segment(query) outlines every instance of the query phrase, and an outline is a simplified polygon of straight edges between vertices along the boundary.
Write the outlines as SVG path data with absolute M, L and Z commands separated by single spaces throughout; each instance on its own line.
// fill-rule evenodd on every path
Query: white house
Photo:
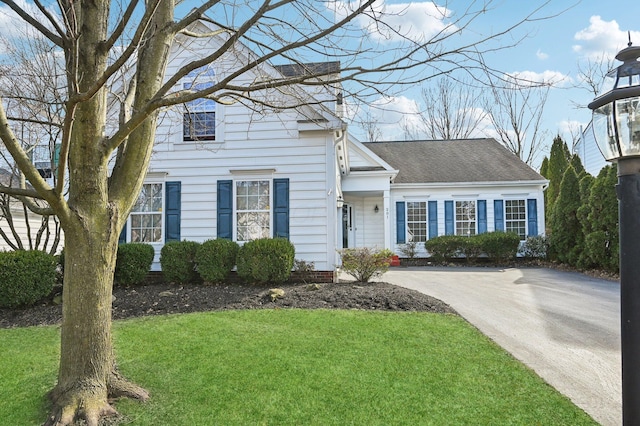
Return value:
M 239 102 L 223 104 L 203 99 L 168 111 L 161 117 L 154 152 L 139 201 L 132 212 L 121 237 L 123 241 L 138 241 L 153 244 L 158 255 L 164 242 L 175 240 L 203 241 L 214 238 L 226 238 L 241 242 L 263 237 L 285 237 L 294 244 L 297 258 L 315 263 L 316 270 L 325 272 L 326 280 L 333 279 L 341 248 L 366 246 L 392 249 L 412 238 L 418 241 L 449 233 L 467 234 L 503 229 L 517 230 L 523 237 L 544 231 L 543 191 L 548 182 L 493 140 L 435 141 L 361 143 L 350 138 L 342 114 L 340 87 L 328 89 L 317 86 L 312 93 L 301 86 L 253 94 L 275 102 L 308 104 L 294 109 L 269 109 Z M 197 86 L 204 87 L 251 60 L 252 52 L 239 45 L 235 52 L 227 54 L 209 66 L 190 74 L 176 85 L 175 90 Z M 174 45 L 168 75 L 199 52 L 203 55 L 218 47 L 210 38 L 184 39 Z M 240 77 L 251 81 L 321 69 L 327 73 L 339 71 L 338 63 L 322 63 L 303 66 L 263 66 Z M 153 269 L 160 269 L 157 257 Z
M 48 251 L 57 251 L 62 248 L 64 241 L 64 236 L 60 230 L 59 224 L 54 217 L 48 217 L 44 221 L 42 216 L 33 213 L 24 207 L 22 203 L 4 194 L 0 194 L 0 251 L 10 251 L 21 247 L 27 249 L 35 247 Z M 10 171 L 0 167 L 0 184 L 9 187 L 18 187 L 17 183 L 18 177 Z

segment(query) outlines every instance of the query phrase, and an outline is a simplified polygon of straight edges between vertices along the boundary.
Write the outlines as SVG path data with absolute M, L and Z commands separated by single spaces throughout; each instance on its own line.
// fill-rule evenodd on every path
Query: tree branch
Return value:
M 48 29 L 34 17 L 32 16 L 19 6 L 12 0 L 2 0 L 2 2 L 8 6 L 21 18 L 31 25 L 48 39 L 59 47 L 63 47 L 64 41 L 64 36 L 55 34 Z M 48 19 L 52 19 L 47 12 L 45 15 Z M 39 8 L 42 6 L 38 3 L 40 2 L 36 2 Z

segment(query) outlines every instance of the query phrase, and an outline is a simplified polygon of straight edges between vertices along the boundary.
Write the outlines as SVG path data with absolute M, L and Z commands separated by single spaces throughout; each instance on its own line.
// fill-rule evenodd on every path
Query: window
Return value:
M 476 205 L 475 201 L 455 201 L 455 231 L 456 235 L 469 236 L 476 234 Z
M 271 237 L 270 226 L 271 221 L 270 206 L 270 180 L 245 180 L 243 181 L 236 181 L 235 189 L 236 213 L 236 237 L 237 241 L 248 241 L 260 238 L 267 238 Z
M 163 183 L 155 183 L 153 184 L 144 184 L 137 201 L 130 215 L 131 219 L 131 242 L 138 242 L 147 243 L 162 242 L 163 220 Z
M 409 235 L 408 241 L 419 242 L 425 242 L 427 239 L 427 202 L 407 202 L 407 223 Z
M 188 141 L 215 140 L 216 108 L 216 104 L 214 100 L 204 98 L 200 98 L 185 104 L 185 112 L 183 118 L 183 140 Z M 183 89 L 188 90 L 192 89 L 197 91 L 212 87 L 215 79 L 215 73 L 212 68 L 203 68 L 190 72 L 187 76 L 188 81 L 183 84 Z
M 525 200 L 505 200 L 505 230 L 508 232 L 513 232 L 518 234 L 523 241 L 526 237 L 526 211 Z

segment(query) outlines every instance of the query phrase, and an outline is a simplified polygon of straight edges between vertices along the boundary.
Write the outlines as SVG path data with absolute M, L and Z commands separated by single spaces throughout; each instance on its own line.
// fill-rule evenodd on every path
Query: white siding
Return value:
M 397 243 L 396 214 L 396 201 L 437 201 L 438 235 L 445 235 L 445 201 L 468 200 L 486 200 L 487 210 L 487 232 L 495 232 L 494 200 L 521 200 L 536 199 L 537 209 L 537 220 L 538 234 L 542 235 L 545 231 L 544 208 L 544 199 L 542 185 L 531 185 L 515 183 L 511 185 L 471 185 L 462 183 L 455 186 L 412 188 L 392 188 L 391 195 L 391 231 L 390 240 L 392 244 L 392 248 L 396 253 L 400 253 L 400 248 Z M 423 256 L 427 254 L 422 250 L 418 254 Z
M 28 217 L 29 229 L 27 226 L 27 222 L 24 217 L 23 210 L 15 210 L 12 215 L 15 229 L 25 249 L 29 249 L 29 242 L 28 235 L 31 234 L 32 243 L 35 244 L 37 233 L 41 225 L 41 217 L 37 215 L 30 213 Z M 3 217 L 0 221 L 0 227 L 4 233 L 8 236 L 11 242 L 17 245 L 16 241 L 6 220 Z M 48 242 L 46 246 L 47 251 L 53 246 L 53 242 L 55 229 L 55 225 L 53 219 L 49 219 L 50 234 Z M 13 248 L 0 236 L 0 251 L 9 251 Z M 57 249 L 58 252 L 64 247 L 64 234 L 62 234 Z M 40 247 L 42 250 L 47 234 L 43 234 L 41 240 Z

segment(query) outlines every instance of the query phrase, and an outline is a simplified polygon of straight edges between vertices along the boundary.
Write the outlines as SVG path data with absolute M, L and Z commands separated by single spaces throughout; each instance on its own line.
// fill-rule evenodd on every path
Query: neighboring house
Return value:
M 159 252 L 165 242 L 176 240 L 204 241 L 215 238 L 227 238 L 241 243 L 263 237 L 286 237 L 295 245 L 296 257 L 314 263 L 317 271 L 323 271 L 327 280 L 334 279 L 336 267 L 340 264 L 339 250 L 345 247 L 375 247 L 396 249 L 410 238 L 421 240 L 448 233 L 470 234 L 498 229 L 514 229 L 524 235 L 533 235 L 544 230 L 543 190 L 548 182 L 493 140 L 426 142 L 360 143 L 349 138 L 342 116 L 341 87 L 329 89 L 314 85 L 313 92 L 299 86 L 251 95 L 267 97 L 273 102 L 308 104 L 294 109 L 265 109 L 239 102 L 220 104 L 203 99 L 168 111 L 160 118 L 154 152 L 140 197 L 120 239 L 154 244 L 157 255 L 152 269 L 159 270 Z M 251 59 L 253 53 L 239 45 L 236 50 L 179 82 L 174 90 L 192 87 L 205 87 Z M 171 52 L 168 74 L 188 61 L 196 51 L 203 55 L 219 47 L 222 43 L 200 38 L 179 41 Z M 241 77 L 249 80 L 274 78 L 321 69 L 329 73 L 340 70 L 336 62 L 301 66 L 264 66 Z
M 63 246 L 64 238 L 60 230 L 60 241 L 56 243 L 56 230 L 60 228 L 53 217 L 49 217 L 47 222 L 43 222 L 43 217 L 25 209 L 23 204 L 5 194 L 0 194 L 0 251 L 9 251 L 21 247 L 27 249 L 35 247 L 49 251 L 55 244 L 58 252 Z M 19 179 L 14 173 L 0 167 L 0 185 L 17 187 Z M 30 188 L 28 182 L 26 188 Z
M 573 148 L 573 153 L 577 154 L 581 160 L 583 166 L 587 172 L 594 176 L 598 175 L 602 168 L 608 164 L 598 146 L 593 131 L 593 124 L 591 121 L 583 131 L 581 128 L 580 136 Z

